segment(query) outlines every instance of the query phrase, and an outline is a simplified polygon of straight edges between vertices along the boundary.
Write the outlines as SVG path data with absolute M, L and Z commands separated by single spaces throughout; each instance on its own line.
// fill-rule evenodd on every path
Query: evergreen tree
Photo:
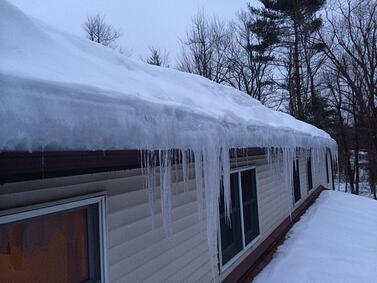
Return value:
M 308 95 L 303 93 L 303 79 L 313 80 L 313 73 L 310 65 L 306 56 L 305 50 L 314 50 L 318 47 L 312 39 L 312 35 L 321 27 L 322 23 L 321 19 L 317 17 L 318 11 L 325 5 L 325 0 L 258 0 L 263 4 L 264 8 L 259 8 L 249 7 L 252 14 L 256 16 L 255 27 L 254 31 L 265 39 L 262 42 L 261 48 L 273 45 L 279 47 L 280 55 L 276 62 L 277 66 L 285 68 L 286 83 L 284 85 L 289 94 L 289 106 L 291 114 L 302 120 L 307 120 L 307 116 L 305 104 L 308 102 L 302 100 Z M 312 82 L 310 91 L 312 96 L 315 95 L 314 83 Z M 313 99 L 313 102 L 320 101 L 319 99 Z M 313 105 L 311 108 L 316 109 Z

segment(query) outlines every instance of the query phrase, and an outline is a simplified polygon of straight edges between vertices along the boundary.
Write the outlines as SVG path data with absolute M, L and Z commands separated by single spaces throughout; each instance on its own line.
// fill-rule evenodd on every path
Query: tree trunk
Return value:
M 294 87 L 295 92 L 296 93 L 294 93 L 297 106 L 297 111 L 296 118 L 297 116 L 300 120 L 304 120 L 302 101 L 301 92 L 301 83 L 300 72 L 299 51 L 299 37 L 298 24 L 296 18 L 294 21 L 294 46 L 293 59 L 294 75 L 295 89 Z

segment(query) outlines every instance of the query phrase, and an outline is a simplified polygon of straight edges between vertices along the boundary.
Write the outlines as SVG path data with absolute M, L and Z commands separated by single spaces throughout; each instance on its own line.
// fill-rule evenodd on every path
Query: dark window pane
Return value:
M 0 225 L 0 282 L 52 282 L 73 283 L 86 282 L 91 279 L 89 266 L 88 225 L 88 208 L 82 208 L 60 213 L 51 214 L 18 222 Z
M 230 177 L 231 193 L 232 204 L 231 217 L 231 222 L 227 221 L 225 210 L 223 198 L 223 194 L 221 194 L 220 201 L 220 227 L 221 239 L 222 263 L 223 265 L 236 255 L 237 253 L 241 251 L 243 246 L 242 241 L 241 224 L 239 187 L 238 178 L 238 173 L 232 173 Z
M 298 159 L 294 161 L 293 166 L 293 183 L 294 195 L 294 199 L 295 203 L 301 199 L 300 181 L 299 165 L 299 161 Z
M 245 240 L 245 245 L 249 244 L 249 243 L 259 235 L 258 207 L 257 204 L 256 179 L 255 168 L 250 170 L 242 171 L 241 174 L 242 196 L 243 206 L 244 228 Z
M 311 190 L 313 188 L 312 173 L 311 157 L 308 157 L 307 162 L 307 169 L 308 185 L 308 190 Z

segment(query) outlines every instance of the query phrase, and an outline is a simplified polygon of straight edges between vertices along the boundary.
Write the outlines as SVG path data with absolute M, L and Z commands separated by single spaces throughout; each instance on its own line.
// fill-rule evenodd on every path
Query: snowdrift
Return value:
M 259 283 L 267 282 L 274 283 L 303 283 L 308 282 L 315 283 L 330 282 L 369 283 L 376 282 L 377 274 L 377 201 L 363 197 L 335 191 L 324 191 L 314 204 L 290 231 L 285 242 L 278 249 L 273 259 L 252 282 Z

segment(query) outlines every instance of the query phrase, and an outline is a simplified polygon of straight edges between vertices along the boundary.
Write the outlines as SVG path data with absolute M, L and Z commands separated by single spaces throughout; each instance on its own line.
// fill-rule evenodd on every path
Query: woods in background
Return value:
M 360 183 L 368 182 L 372 194 L 376 200 L 377 167 L 377 1 L 363 0 L 259 0 L 261 5 L 257 8 L 249 5 L 245 10 L 239 12 L 233 20 L 228 22 L 213 17 L 209 18 L 202 11 L 196 15 L 181 42 L 181 51 L 175 67 L 182 71 L 197 74 L 219 83 L 231 86 L 244 92 L 269 107 L 286 112 L 301 120 L 312 124 L 327 131 L 337 140 L 339 147 L 340 178 L 347 183 L 352 193 L 360 194 Z M 116 41 L 121 34 L 111 26 L 105 23 L 103 16 L 88 17 L 84 27 L 87 37 L 91 40 L 113 48 L 118 48 Z M 156 47 L 151 47 L 149 56 L 142 60 L 157 66 L 168 67 L 168 53 Z
M 202 13 L 195 17 L 182 43 L 182 51 L 177 65 L 179 70 L 198 74 L 214 81 L 232 86 L 259 100 L 265 105 L 288 113 L 301 120 L 312 124 L 330 133 L 338 141 L 341 178 L 346 181 L 352 193 L 360 194 L 360 182 L 368 182 L 373 196 L 377 199 L 376 193 L 377 169 L 377 2 L 366 0 L 302 0 L 260 0 L 262 8 L 249 6 L 247 10 L 238 13 L 236 19 L 228 23 L 219 20 L 215 18 L 209 19 Z

